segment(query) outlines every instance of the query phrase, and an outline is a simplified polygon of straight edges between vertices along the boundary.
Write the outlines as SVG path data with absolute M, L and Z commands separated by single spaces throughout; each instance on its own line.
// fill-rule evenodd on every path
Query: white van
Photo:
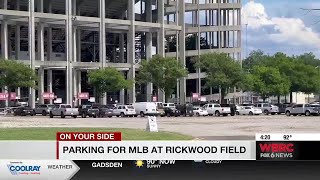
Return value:
M 157 104 L 153 102 L 136 102 L 138 103 L 134 103 L 133 106 L 135 108 L 136 114 L 138 114 L 142 117 L 144 117 L 146 115 L 150 115 L 155 116 L 159 115 L 159 112 L 157 110 Z
M 176 109 L 175 108 L 175 104 L 173 103 L 165 103 L 163 104 L 164 108 Z

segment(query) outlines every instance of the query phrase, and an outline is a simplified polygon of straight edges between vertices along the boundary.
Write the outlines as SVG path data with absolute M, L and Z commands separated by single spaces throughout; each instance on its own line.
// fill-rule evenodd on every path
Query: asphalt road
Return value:
M 158 117 L 157 120 L 159 130 L 164 131 L 176 132 L 192 136 L 196 138 L 210 140 L 253 140 L 256 133 L 282 133 L 286 132 L 307 133 L 320 133 L 320 116 L 310 117 L 300 116 L 292 117 L 294 116 L 288 117 L 284 115 L 265 116 L 264 114 L 259 116 L 245 116 L 211 117 Z M 76 118 L 76 119 L 68 117 L 64 119 L 58 117 L 51 119 L 48 117 L 39 116 L 29 117 L 8 117 L 0 116 L 0 128 L 23 127 L 97 127 L 120 128 L 130 128 L 145 129 L 147 121 L 147 118 L 142 118 L 138 117 L 134 118 L 83 118 Z

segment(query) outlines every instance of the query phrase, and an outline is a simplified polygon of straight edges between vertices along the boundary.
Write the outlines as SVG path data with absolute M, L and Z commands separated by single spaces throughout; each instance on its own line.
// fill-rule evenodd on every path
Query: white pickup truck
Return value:
M 65 118 L 66 116 L 70 116 L 74 118 L 78 118 L 77 117 L 79 114 L 79 112 L 77 108 L 72 108 L 72 106 L 68 104 L 61 104 L 59 105 L 55 105 L 55 107 L 51 109 L 49 115 L 50 113 L 50 118 L 53 118 L 55 116 L 60 116 L 61 118 Z
M 207 109 L 208 115 L 212 116 L 213 115 L 218 116 L 222 115 L 225 116 L 229 116 L 227 115 L 231 114 L 231 110 L 230 107 L 221 107 L 220 104 L 207 104 L 203 106 L 203 107 L 206 111 Z

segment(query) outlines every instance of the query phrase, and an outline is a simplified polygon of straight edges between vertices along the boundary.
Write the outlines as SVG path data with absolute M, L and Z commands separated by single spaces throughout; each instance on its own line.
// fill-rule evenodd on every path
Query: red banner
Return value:
M 56 137 L 57 141 L 121 141 L 122 138 L 121 133 L 121 132 L 57 132 Z
M 78 93 L 78 99 L 89 99 L 89 93 L 85 92 L 81 93 Z
M 193 93 L 192 95 L 192 99 L 197 100 L 199 99 L 199 94 L 197 93 Z
M 0 100 L 8 100 L 8 93 L 0 93 Z M 17 96 L 16 98 L 16 93 L 15 92 L 11 92 L 10 95 L 10 100 L 16 100 Z
M 54 93 L 44 92 L 46 93 L 43 93 L 42 97 L 43 95 L 43 99 L 51 99 L 49 100 L 55 99 L 55 97 Z
M 153 102 L 157 102 L 157 96 L 152 96 L 152 100 Z

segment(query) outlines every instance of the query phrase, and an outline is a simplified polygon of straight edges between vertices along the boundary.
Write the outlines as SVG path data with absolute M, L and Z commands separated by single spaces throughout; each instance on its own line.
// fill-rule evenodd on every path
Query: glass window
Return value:
M 219 105 L 214 105 L 214 107 L 222 107 Z
M 296 107 L 301 108 L 299 107 L 303 107 L 303 104 L 297 104 Z
M 207 106 L 211 108 L 213 106 L 211 105 Z
M 263 104 L 263 107 L 270 107 L 269 104 Z
M 127 106 L 128 109 L 134 109 L 134 107 L 132 106 Z

